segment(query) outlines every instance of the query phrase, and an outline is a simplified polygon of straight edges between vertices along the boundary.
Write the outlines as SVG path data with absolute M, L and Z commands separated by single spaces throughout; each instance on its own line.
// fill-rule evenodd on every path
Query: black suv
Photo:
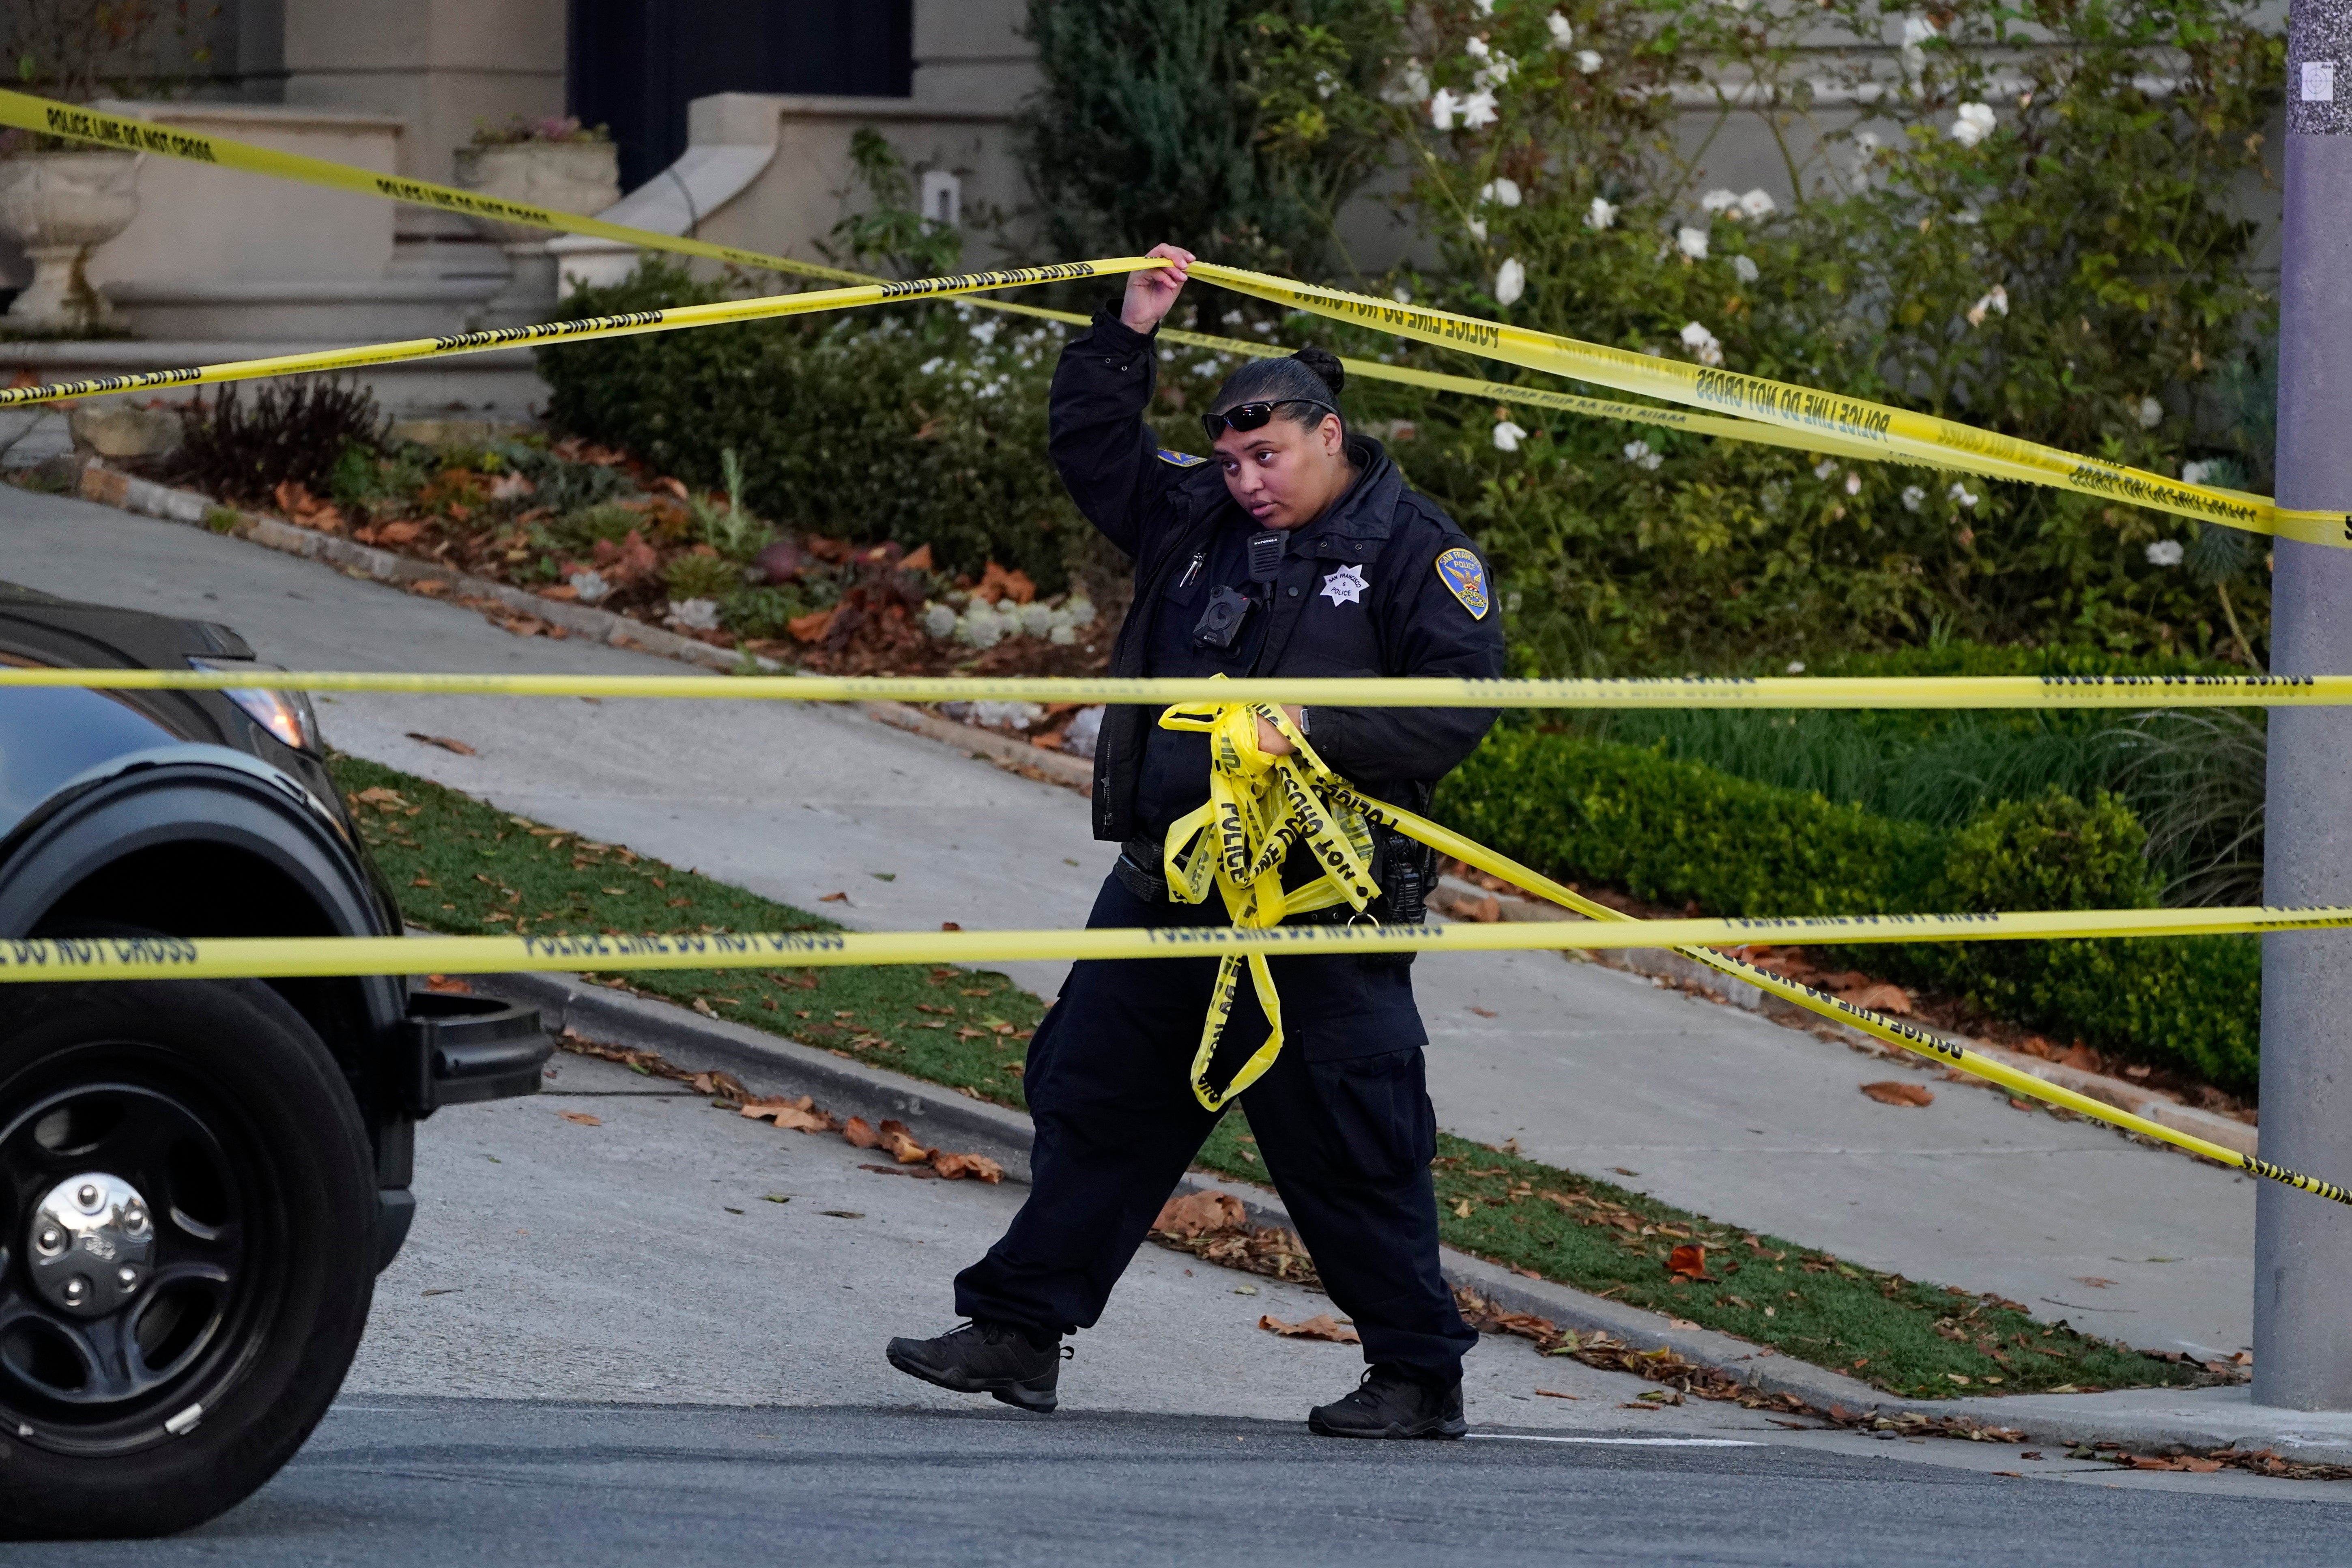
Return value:
M 474 996 L 411 990 L 397 977 L 0 984 L 0 1536 L 113 1536 L 163 1533 L 205 1520 L 242 1500 L 292 1456 L 336 1394 L 364 1329 L 375 1275 L 393 1259 L 409 1226 L 415 1122 L 440 1106 L 534 1092 L 551 1048 L 534 1011 Z M 254 669 L 253 686 L 220 693 L 0 688 L 0 937 L 390 935 L 404 930 L 391 889 L 365 851 L 324 763 L 308 700 L 270 688 L 249 647 L 226 627 L 62 600 L 0 584 L 0 666 Z

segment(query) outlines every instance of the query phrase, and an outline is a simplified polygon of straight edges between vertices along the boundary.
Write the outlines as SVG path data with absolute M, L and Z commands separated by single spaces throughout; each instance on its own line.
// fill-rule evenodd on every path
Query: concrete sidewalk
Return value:
M 1431 1082 L 1444 1126 L 1613 1179 L 1717 1216 L 1920 1279 L 2001 1292 L 2053 1319 L 2153 1348 L 2239 1349 L 2249 1336 L 2252 1189 L 2248 1179 L 2132 1144 L 2095 1126 L 2009 1110 L 1998 1097 L 1951 1085 L 1923 1110 L 1866 1100 L 1856 1086 L 1904 1071 L 1778 1025 L 1593 965 L 1528 952 L 1424 962 L 1415 971 L 1432 1032 Z M 345 696 L 320 704 L 334 743 L 528 813 L 867 927 L 923 929 L 950 919 L 969 928 L 1077 924 L 1108 862 L 1076 795 L 1024 781 L 844 710 L 745 702 L 619 702 Z M 1 575 L 58 594 L 227 621 L 275 662 L 303 668 L 675 672 L 677 666 L 596 645 L 515 638 L 469 614 L 239 542 L 74 501 L 0 488 Z M 1014 977 L 1051 995 L 1061 966 L 1030 963 Z M 467 758 L 409 739 L 410 732 L 458 737 L 478 750 Z

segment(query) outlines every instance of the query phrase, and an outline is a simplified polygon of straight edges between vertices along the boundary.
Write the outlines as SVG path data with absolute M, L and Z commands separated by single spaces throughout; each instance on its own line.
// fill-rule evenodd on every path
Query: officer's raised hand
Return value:
M 1195 258 L 1192 252 L 1164 243 L 1154 246 L 1146 256 L 1169 258 L 1173 267 L 1138 270 L 1128 274 L 1120 316 L 1121 321 L 1132 331 L 1147 334 L 1153 331 L 1172 307 L 1188 277 L 1190 266 Z

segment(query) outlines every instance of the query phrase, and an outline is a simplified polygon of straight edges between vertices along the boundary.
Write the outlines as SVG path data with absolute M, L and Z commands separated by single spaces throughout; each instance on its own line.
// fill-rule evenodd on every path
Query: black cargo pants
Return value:
M 1434 1120 L 1423 1077 L 1424 1034 L 1404 968 L 1368 966 L 1351 954 L 1274 959 L 1288 1042 L 1272 1068 L 1241 1097 L 1257 1148 L 1340 1315 L 1354 1321 L 1366 1359 L 1451 1378 L 1477 1335 L 1464 1323 L 1440 1273 L 1433 1187 Z M 1031 1194 L 1003 1237 L 955 1280 L 958 1313 L 1065 1333 L 1093 1325 L 1150 1226 L 1216 1121 L 1192 1097 L 1188 1075 L 1215 974 L 1215 959 L 1078 962 L 1031 1043 L 1024 1081 L 1035 1125 Z M 1099 894 L 1088 927 L 1224 923 L 1223 905 L 1186 906 L 1143 900 L 1112 877 Z M 1217 1064 L 1223 1075 L 1263 1037 L 1266 1024 L 1245 980 Z

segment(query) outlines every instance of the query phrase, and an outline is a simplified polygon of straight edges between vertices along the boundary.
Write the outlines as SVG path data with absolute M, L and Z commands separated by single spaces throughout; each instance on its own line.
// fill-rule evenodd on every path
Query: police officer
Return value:
M 1323 351 L 1247 363 L 1225 381 L 1204 420 L 1213 458 L 1160 449 L 1142 418 L 1155 390 L 1154 333 L 1183 288 L 1192 254 L 1162 244 L 1168 268 L 1130 273 L 1122 300 L 1064 350 L 1051 390 L 1051 452 L 1087 517 L 1136 562 L 1134 605 L 1114 647 L 1115 676 L 1499 677 L 1504 653 L 1484 563 L 1453 521 L 1406 484 L 1378 442 L 1349 431 L 1339 406 L 1344 371 Z M 1432 1176 L 1435 1129 L 1406 955 L 1325 954 L 1273 958 L 1287 1042 L 1270 1070 L 1240 1098 L 1259 1150 L 1336 1306 L 1355 1323 L 1369 1367 L 1356 1390 L 1309 1413 L 1310 1430 L 1331 1436 L 1456 1437 L 1465 1433 L 1459 1358 L 1475 1341 L 1441 1277 Z M 887 1358 L 907 1373 L 1038 1412 L 1055 1408 L 1062 1337 L 1096 1322 L 1113 1287 L 1217 1119 L 1194 1100 L 1188 1070 L 1209 1004 L 1215 958 L 1078 962 L 1030 1045 L 1024 1083 L 1035 1123 L 1031 1194 L 1003 1238 L 956 1279 L 956 1310 L 971 1321 L 933 1340 L 892 1339 Z M 1209 736 L 1158 728 L 1156 709 L 1116 705 L 1106 712 L 1096 756 L 1095 835 L 1124 847 L 1090 914 L 1090 928 L 1223 923 L 1223 906 L 1171 903 L 1162 879 L 1161 837 L 1208 797 Z M 1326 763 L 1370 795 L 1416 808 L 1492 724 L 1491 710 L 1328 708 L 1287 710 Z M 1381 832 L 1376 867 L 1383 921 L 1415 921 L 1434 865 L 1418 845 Z M 1267 1031 L 1251 987 L 1243 985 L 1213 1077 L 1219 1083 Z M 1261 747 L 1278 755 L 1290 744 L 1261 720 Z M 1312 863 L 1295 854 L 1286 883 L 1311 880 Z

